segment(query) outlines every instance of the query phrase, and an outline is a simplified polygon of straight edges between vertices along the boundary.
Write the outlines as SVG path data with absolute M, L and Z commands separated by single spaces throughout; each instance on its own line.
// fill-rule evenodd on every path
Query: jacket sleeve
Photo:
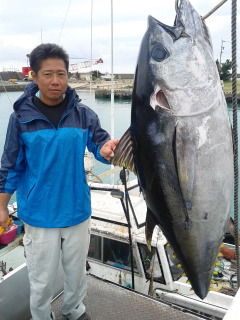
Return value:
M 1 161 L 0 176 L 0 193 L 7 193 L 12 194 L 16 191 L 20 177 L 25 168 L 25 158 L 24 147 L 19 134 L 19 123 L 17 118 L 14 112 L 10 117 L 9 121 L 3 153 Z
M 89 151 L 93 153 L 96 159 L 102 162 L 102 163 L 109 164 L 109 161 L 105 159 L 101 156 L 100 151 L 101 148 L 110 138 L 109 134 L 103 129 L 101 127 L 100 122 L 98 116 L 94 113 L 93 112 L 92 116 L 90 128 L 89 127 L 88 140 L 87 147 Z

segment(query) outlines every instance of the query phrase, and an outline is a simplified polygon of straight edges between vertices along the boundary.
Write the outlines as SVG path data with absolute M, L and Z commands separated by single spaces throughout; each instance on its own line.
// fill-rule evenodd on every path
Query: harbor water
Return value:
M 82 103 L 90 107 L 98 114 L 102 127 L 110 133 L 111 131 L 111 103 L 109 99 L 99 99 L 95 98 L 95 92 L 86 91 L 77 91 L 79 98 L 82 99 Z M 14 103 L 23 92 L 1 92 L 0 95 L 0 154 L 2 154 L 8 122 L 9 116 L 13 111 L 12 107 Z M 114 129 L 114 138 L 120 138 L 128 128 L 130 124 L 131 104 L 131 100 L 126 100 L 120 99 L 114 101 Z M 99 174 L 104 172 L 110 169 L 110 165 L 103 164 L 95 160 L 95 165 L 93 171 L 94 174 Z M 240 132 L 240 104 L 238 104 L 239 109 L 238 124 L 238 132 Z M 232 120 L 232 113 L 231 104 L 228 103 L 228 107 L 230 118 Z M 105 178 L 104 182 L 110 183 L 110 178 Z M 15 195 L 12 196 L 11 203 L 15 201 Z M 240 191 L 239 193 L 239 205 L 240 203 Z M 240 166 L 240 156 L 239 158 L 239 168 Z M 234 212 L 231 212 L 232 217 Z
M 110 118 L 111 104 L 110 100 L 104 99 L 95 99 L 95 92 L 86 91 L 77 91 L 79 97 L 82 103 L 90 107 L 98 114 L 102 128 L 103 128 L 110 133 L 111 131 L 111 122 Z M 23 92 L 0 92 L 0 155 L 2 155 L 7 128 L 8 124 L 8 120 L 10 115 L 13 111 L 13 104 Z M 114 104 L 115 120 L 115 127 L 114 138 L 120 138 L 130 125 L 131 100 L 116 100 Z M 93 173 L 97 175 L 101 173 L 105 172 L 111 169 L 111 166 L 95 161 L 95 165 L 93 170 Z M 104 183 L 110 183 L 110 177 L 103 179 Z M 11 203 L 15 201 L 15 195 L 11 198 Z

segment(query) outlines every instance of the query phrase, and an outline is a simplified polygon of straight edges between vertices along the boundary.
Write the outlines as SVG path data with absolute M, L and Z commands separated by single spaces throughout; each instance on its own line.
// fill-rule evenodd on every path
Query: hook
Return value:
M 175 7 L 176 13 L 178 10 L 179 4 L 179 0 L 175 0 Z

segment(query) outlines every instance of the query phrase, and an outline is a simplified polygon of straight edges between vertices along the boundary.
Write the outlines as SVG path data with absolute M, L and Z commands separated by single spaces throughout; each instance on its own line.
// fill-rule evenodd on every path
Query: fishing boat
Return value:
M 234 301 L 234 296 L 237 290 L 234 277 L 234 261 L 230 261 L 219 255 L 211 288 L 205 300 L 199 299 L 194 293 L 182 268 L 171 247 L 159 227 L 155 228 L 152 244 L 151 251 L 147 248 L 145 236 L 146 205 L 141 193 L 136 179 L 125 182 L 124 177 L 128 171 L 121 171 L 118 184 L 109 184 L 96 182 L 96 177 L 90 178 L 89 185 L 91 190 L 92 210 L 91 236 L 87 267 L 89 275 L 116 284 L 140 294 L 147 295 L 156 300 L 186 309 L 199 316 L 209 319 L 222 319 Z M 29 283 L 22 242 L 23 233 L 19 233 L 13 242 L 0 248 L 0 300 L 1 320 L 14 320 L 30 319 L 29 302 Z M 63 290 L 63 269 L 59 266 L 54 296 L 57 297 Z M 17 219 L 17 204 L 12 204 L 9 208 L 12 218 Z M 10 303 L 15 305 L 14 309 L 8 307 Z M 104 175 L 112 174 L 112 170 Z

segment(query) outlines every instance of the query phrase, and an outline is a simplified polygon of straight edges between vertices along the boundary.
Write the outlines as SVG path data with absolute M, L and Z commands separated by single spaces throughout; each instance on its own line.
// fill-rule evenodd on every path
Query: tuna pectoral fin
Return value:
M 133 140 L 130 128 L 124 133 L 124 134 L 120 140 L 115 150 L 114 151 L 114 156 L 110 161 L 112 165 L 123 167 L 123 166 L 127 168 L 135 174 L 136 174 L 136 171 L 134 163 L 133 148 Z
M 155 226 L 158 224 L 156 219 L 152 211 L 148 208 L 147 211 L 146 221 L 146 225 L 145 229 L 146 239 L 147 245 L 149 250 L 151 250 L 151 244 L 152 236 Z

